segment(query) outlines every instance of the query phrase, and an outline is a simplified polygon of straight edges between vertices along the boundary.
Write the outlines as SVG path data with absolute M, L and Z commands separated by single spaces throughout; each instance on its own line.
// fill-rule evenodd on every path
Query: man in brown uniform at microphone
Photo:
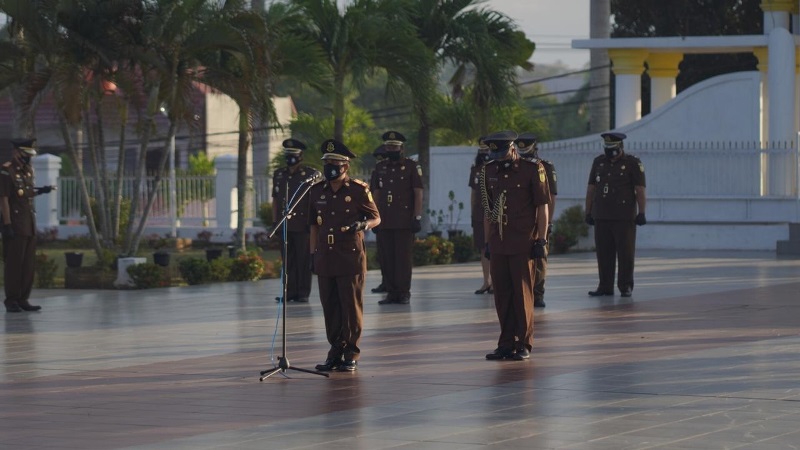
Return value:
M 488 135 L 484 140 L 490 148 L 491 161 L 484 166 L 481 172 L 481 189 L 482 205 L 485 211 L 484 224 L 487 245 L 485 253 L 490 262 L 495 304 L 501 330 L 497 348 L 485 358 L 489 360 L 509 359 L 521 361 L 529 358 L 533 343 L 533 311 L 532 286 L 534 282 L 534 260 L 545 256 L 545 235 L 548 223 L 548 204 L 550 197 L 545 169 L 541 164 L 520 158 L 514 145 L 517 134 L 511 130 Z
M 381 224 L 377 231 L 380 236 L 379 242 L 382 262 L 386 265 L 383 282 L 388 296 L 378 303 L 385 304 L 395 303 L 406 304 L 410 303 L 410 289 L 412 273 L 412 253 L 414 234 L 421 230 L 421 215 L 423 195 L 422 172 L 421 167 L 414 161 L 403 156 L 403 143 L 407 140 L 400 132 L 388 131 L 382 135 L 387 158 L 377 164 L 372 179 L 376 185 L 372 186 L 381 217 Z
M 318 371 L 355 371 L 360 357 L 359 344 L 362 332 L 362 316 L 364 284 L 367 267 L 364 232 L 380 224 L 381 220 L 367 183 L 348 177 L 349 161 L 356 156 L 343 144 L 333 139 L 323 142 L 321 148 L 324 162 L 323 175 L 327 181 L 313 186 L 309 193 L 309 210 L 311 266 L 317 277 L 327 336 L 330 346 L 325 362 L 316 366 Z

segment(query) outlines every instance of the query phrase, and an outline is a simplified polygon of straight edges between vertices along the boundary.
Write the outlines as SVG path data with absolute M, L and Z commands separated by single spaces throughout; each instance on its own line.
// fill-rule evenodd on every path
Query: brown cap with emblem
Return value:
M 283 149 L 285 153 L 294 154 L 298 154 L 302 152 L 306 149 L 306 145 L 302 142 L 298 140 L 294 139 L 287 139 L 282 142 Z
M 400 133 L 396 131 L 388 131 L 382 135 L 382 139 L 386 145 L 402 145 L 406 141 L 406 137 Z
M 357 157 L 342 143 L 333 139 L 328 139 L 321 144 L 321 150 L 323 154 L 322 160 L 328 159 L 333 160 L 348 161 L 352 158 Z
M 11 141 L 14 148 L 19 150 L 26 155 L 33 156 L 37 155 L 34 145 L 37 139 L 16 139 Z
M 604 148 L 610 148 L 608 149 L 618 148 L 627 137 L 624 133 L 614 132 L 600 134 L 604 141 Z

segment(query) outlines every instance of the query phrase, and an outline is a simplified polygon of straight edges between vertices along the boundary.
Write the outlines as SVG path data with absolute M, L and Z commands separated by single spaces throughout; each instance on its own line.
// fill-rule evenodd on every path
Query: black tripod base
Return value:
M 260 377 L 259 381 L 262 381 L 267 378 L 278 372 L 284 373 L 288 370 L 294 370 L 307 373 L 329 377 L 329 374 L 313 370 L 300 368 L 291 366 L 291 365 L 286 357 L 279 357 L 279 362 L 278 366 L 271 369 L 265 370 L 260 372 L 261 377 Z

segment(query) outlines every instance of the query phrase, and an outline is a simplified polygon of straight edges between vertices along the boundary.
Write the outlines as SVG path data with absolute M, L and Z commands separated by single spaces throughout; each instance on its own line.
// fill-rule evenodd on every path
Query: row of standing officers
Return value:
M 404 155 L 405 136 L 391 130 L 382 136 L 384 144 L 373 153 L 379 160 L 368 185 L 349 176 L 350 159 L 356 156 L 342 143 L 330 139 L 322 144 L 324 182 L 314 186 L 290 216 L 285 227 L 287 292 L 286 301 L 307 302 L 310 291 L 311 270 L 317 274 L 330 348 L 327 358 L 317 369 L 355 371 L 359 356 L 366 257 L 363 232 L 372 229 L 376 238 L 382 280 L 372 292 L 388 294 L 379 303 L 409 304 L 414 233 L 420 232 L 423 190 L 421 167 Z M 539 158 L 537 140 L 533 134 L 504 131 L 480 138 L 477 156 L 470 173 L 473 235 L 476 247 L 481 250 L 485 284 L 475 293 L 493 292 L 501 330 L 497 348 L 485 358 L 520 360 L 529 358 L 533 342 L 533 307 L 544 307 L 544 286 L 546 278 L 548 245 L 557 190 L 557 176 L 553 163 Z M 639 159 L 624 152 L 624 133 L 604 133 L 604 153 L 592 162 L 586 196 L 586 223 L 594 226 L 599 278 L 598 287 L 589 296 L 613 295 L 614 271 L 619 260 L 618 286 L 622 296 L 630 296 L 633 288 L 633 264 L 635 244 L 635 225 L 646 224 L 644 167 Z M 278 218 L 302 183 L 319 177 L 315 169 L 302 164 L 304 143 L 290 138 L 283 142 L 287 165 L 273 174 L 273 216 Z

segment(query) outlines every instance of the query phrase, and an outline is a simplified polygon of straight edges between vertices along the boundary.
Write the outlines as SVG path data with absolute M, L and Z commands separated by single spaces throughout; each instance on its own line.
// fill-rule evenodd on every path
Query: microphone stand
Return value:
M 272 238 L 279 227 L 281 227 L 283 239 L 282 246 L 283 261 L 282 268 L 282 295 L 281 299 L 282 317 L 282 354 L 278 359 L 278 365 L 272 368 L 261 371 L 259 381 L 263 380 L 278 372 L 285 376 L 286 370 L 293 370 L 329 377 L 329 374 L 319 371 L 301 368 L 292 366 L 286 355 L 286 308 L 287 280 L 286 263 L 289 257 L 288 253 L 287 232 L 287 220 L 301 200 L 315 183 L 312 181 L 305 181 L 295 192 L 292 198 L 291 205 L 285 200 L 288 195 L 288 180 L 284 192 L 284 201 L 285 207 L 283 216 L 268 237 Z

